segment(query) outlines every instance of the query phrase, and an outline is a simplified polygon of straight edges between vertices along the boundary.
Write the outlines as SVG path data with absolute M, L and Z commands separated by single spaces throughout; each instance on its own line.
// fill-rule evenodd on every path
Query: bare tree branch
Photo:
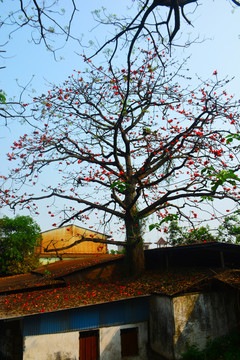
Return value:
M 240 167 L 239 104 L 222 89 L 228 80 L 219 81 L 215 72 L 206 84 L 202 83 L 193 91 L 179 88 L 178 75 L 182 81 L 181 67 L 172 60 L 166 59 L 163 67 L 161 67 L 156 53 L 151 53 L 140 50 L 140 54 L 146 57 L 135 62 L 129 76 L 125 69 L 115 70 L 99 68 L 89 61 L 89 70 L 71 77 L 61 86 L 56 86 L 46 94 L 35 98 L 32 104 L 26 104 L 21 116 L 31 123 L 31 131 L 16 140 L 8 154 L 8 160 L 12 163 L 16 163 L 9 174 L 3 174 L 0 193 L 2 203 L 13 208 L 28 209 L 38 213 L 38 205 L 40 201 L 48 205 L 49 216 L 57 219 L 53 226 L 76 220 L 86 223 L 93 215 L 98 217 L 98 226 L 115 218 L 123 224 L 122 230 L 126 232 L 127 252 L 131 259 L 130 263 L 136 270 L 143 256 L 141 226 L 143 219 L 154 213 L 159 217 L 159 221 L 168 220 L 172 215 L 188 218 L 192 224 L 198 221 L 197 209 L 201 214 L 212 199 L 223 200 L 223 208 L 228 198 L 233 205 L 234 212 L 239 206 L 239 173 Z M 54 205 L 60 200 L 63 205 L 55 214 L 50 202 Z M 48 175 L 51 171 L 55 171 L 50 183 Z

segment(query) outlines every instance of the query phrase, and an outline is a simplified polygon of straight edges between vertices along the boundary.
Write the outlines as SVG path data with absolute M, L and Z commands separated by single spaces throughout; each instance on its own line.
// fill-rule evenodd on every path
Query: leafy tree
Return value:
M 29 271 L 38 265 L 38 256 L 34 252 L 35 246 L 37 245 L 40 235 L 40 228 L 32 218 L 28 216 L 17 216 L 13 219 L 6 217 L 0 218 L 0 274 L 5 275 L 23 273 Z
M 61 199 L 64 203 L 61 225 L 74 219 L 84 221 L 96 212 L 104 214 L 101 221 L 110 222 L 114 216 L 124 222 L 127 245 L 128 272 L 135 273 L 141 271 L 144 266 L 141 226 L 143 219 L 154 213 L 164 222 L 175 216 L 179 217 L 184 216 L 192 221 L 196 220 L 198 210 L 202 209 L 215 198 L 223 201 L 223 206 L 227 199 L 239 205 L 239 161 L 239 140 L 235 136 L 239 131 L 239 103 L 235 102 L 222 88 L 224 82 L 219 81 L 215 72 L 212 79 L 200 85 L 199 89 L 190 90 L 181 88 L 178 82 L 178 72 L 171 65 L 168 73 L 169 60 L 163 56 L 164 66 L 160 66 L 157 55 L 153 53 L 139 50 L 146 57 L 140 64 L 136 56 L 130 75 L 125 68 L 118 70 L 98 68 L 88 61 L 89 68 L 84 72 L 77 71 L 61 87 L 55 86 L 45 95 L 34 98 L 33 104 L 25 104 L 25 119 L 33 125 L 32 133 L 25 134 L 15 141 L 8 155 L 9 161 L 18 163 L 9 174 L 2 176 L 1 200 L 12 208 L 18 206 L 38 212 L 37 205 L 41 199 L 50 207 L 53 199 Z M 41 192 L 31 189 L 40 182 L 44 184 L 44 173 L 48 175 Z M 49 173 L 52 167 L 55 172 L 56 181 L 52 177 L 49 185 Z M 54 216 L 54 208 L 49 211 L 49 216 Z
M 179 226 L 178 222 L 176 220 L 172 220 L 169 225 L 167 229 L 168 241 L 173 246 L 182 244 L 186 239 L 185 238 L 185 229 Z
M 218 231 L 218 241 L 236 243 L 240 243 L 240 223 L 239 219 L 237 215 L 233 215 L 225 217 L 223 223 L 219 226 Z
M 0 103 L 3 103 L 3 105 L 6 101 L 6 94 L 2 91 L 0 89 Z
M 211 234 L 209 226 L 203 227 L 205 226 L 201 226 L 201 227 L 193 229 L 189 231 L 184 233 L 185 241 L 183 241 L 187 244 L 192 244 L 196 243 L 209 242 L 216 241 L 216 238 Z
M 217 241 L 216 237 L 212 235 L 209 226 L 203 226 L 189 230 L 180 226 L 179 226 L 178 222 L 173 220 L 170 223 L 167 230 L 168 238 L 169 243 L 174 246 L 176 245 L 187 244 L 192 244 L 197 243 L 208 242 Z

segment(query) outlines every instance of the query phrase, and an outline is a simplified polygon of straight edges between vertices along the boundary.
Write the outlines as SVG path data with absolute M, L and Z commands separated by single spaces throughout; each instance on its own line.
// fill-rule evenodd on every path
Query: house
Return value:
M 160 238 L 157 242 L 158 243 L 156 243 L 158 248 L 161 247 L 167 246 L 169 243 L 161 237 Z
M 107 254 L 107 244 L 101 242 L 97 242 L 97 240 L 107 240 L 108 236 L 104 234 L 87 229 L 74 225 L 69 225 L 54 229 L 49 230 L 41 233 L 41 238 L 39 246 L 36 250 L 40 255 L 40 262 L 45 263 L 55 261 L 61 258 L 68 259 L 73 258 L 77 258 L 83 255 L 88 254 L 100 254 L 98 253 Z
M 175 249 L 168 253 L 169 258 L 168 267 L 156 269 L 156 258 L 164 258 L 166 254 L 161 255 L 162 249 L 145 250 L 148 271 L 137 279 L 120 278 L 119 271 L 122 266 L 123 256 L 119 256 L 99 254 L 88 259 L 65 260 L 39 268 L 34 273 L 0 279 L 0 350 L 2 358 L 18 360 L 77 359 L 126 359 L 169 359 L 180 359 L 180 355 L 186 348 L 187 344 L 197 344 L 203 349 L 208 339 L 218 337 L 238 326 L 240 313 L 238 303 L 240 284 L 240 270 L 236 269 L 240 264 L 235 263 L 237 254 L 239 259 L 240 245 L 220 247 L 220 243 L 204 244 L 198 251 L 206 256 L 200 257 L 196 266 L 192 266 L 190 254 L 197 259 L 197 250 L 195 245 L 190 245 L 182 249 Z M 180 255 L 183 260 L 182 264 L 172 266 L 172 259 Z M 228 263 L 234 263 L 234 269 L 223 267 L 221 259 Z M 208 266 L 211 252 L 213 256 L 212 266 Z M 203 266 L 206 259 L 207 266 Z

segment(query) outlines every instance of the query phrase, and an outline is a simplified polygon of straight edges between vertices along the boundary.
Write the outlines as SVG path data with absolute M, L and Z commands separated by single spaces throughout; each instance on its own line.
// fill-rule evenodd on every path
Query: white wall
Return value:
M 25 337 L 24 342 L 24 347 L 23 360 L 79 360 L 79 331 L 74 332 L 69 332 L 57 334 L 30 336 Z M 131 357 L 131 360 L 147 360 L 147 354 L 148 328 L 147 322 L 143 323 L 131 324 L 128 325 L 102 328 L 99 331 L 100 342 L 100 360 L 121 360 L 121 350 L 120 329 L 132 327 L 138 327 L 139 340 L 139 356 L 135 357 Z M 124 360 L 128 360 L 125 356 Z
M 121 360 L 121 347 L 120 330 L 125 328 L 134 327 L 138 327 L 138 332 L 139 336 L 138 340 L 139 350 L 139 355 L 136 357 L 131 356 L 129 359 L 132 360 L 147 360 L 147 352 L 148 330 L 148 326 L 147 322 L 143 322 L 145 323 L 140 323 L 122 326 L 118 326 L 105 328 L 100 328 L 100 340 L 101 338 L 100 347 L 100 360 Z M 128 360 L 128 357 L 124 357 L 124 360 Z
M 55 334 L 51 334 L 35 336 L 29 336 L 25 337 L 24 341 L 24 345 L 23 360 L 79 360 L 79 332 L 67 332 L 65 333 Z

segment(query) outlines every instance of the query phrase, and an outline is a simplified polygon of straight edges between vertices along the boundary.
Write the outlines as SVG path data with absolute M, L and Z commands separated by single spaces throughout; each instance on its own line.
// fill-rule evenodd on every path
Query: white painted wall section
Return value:
M 147 322 L 142 322 L 144 323 L 131 324 L 123 326 L 119 326 L 103 328 L 100 329 L 100 360 L 122 360 L 121 353 L 121 343 L 120 330 L 123 329 L 133 327 L 138 327 L 138 337 L 139 355 L 135 357 L 133 356 L 129 357 L 124 357 L 124 360 L 147 360 L 147 353 L 148 331 L 148 326 Z
M 51 334 L 25 337 L 24 341 L 24 345 L 23 360 L 79 360 L 79 332 L 65 332 L 67 333 Z
M 79 360 L 79 331 L 67 332 L 58 334 L 54 334 L 34 336 L 27 336 L 24 340 L 24 347 L 23 360 Z M 99 340 L 100 360 L 121 360 L 121 340 L 120 331 L 125 328 L 138 327 L 138 337 L 139 355 L 135 357 L 133 356 L 129 357 L 129 360 L 147 360 L 148 327 L 147 322 L 132 324 L 121 326 L 99 328 Z M 128 358 L 124 356 L 124 360 L 128 360 Z

